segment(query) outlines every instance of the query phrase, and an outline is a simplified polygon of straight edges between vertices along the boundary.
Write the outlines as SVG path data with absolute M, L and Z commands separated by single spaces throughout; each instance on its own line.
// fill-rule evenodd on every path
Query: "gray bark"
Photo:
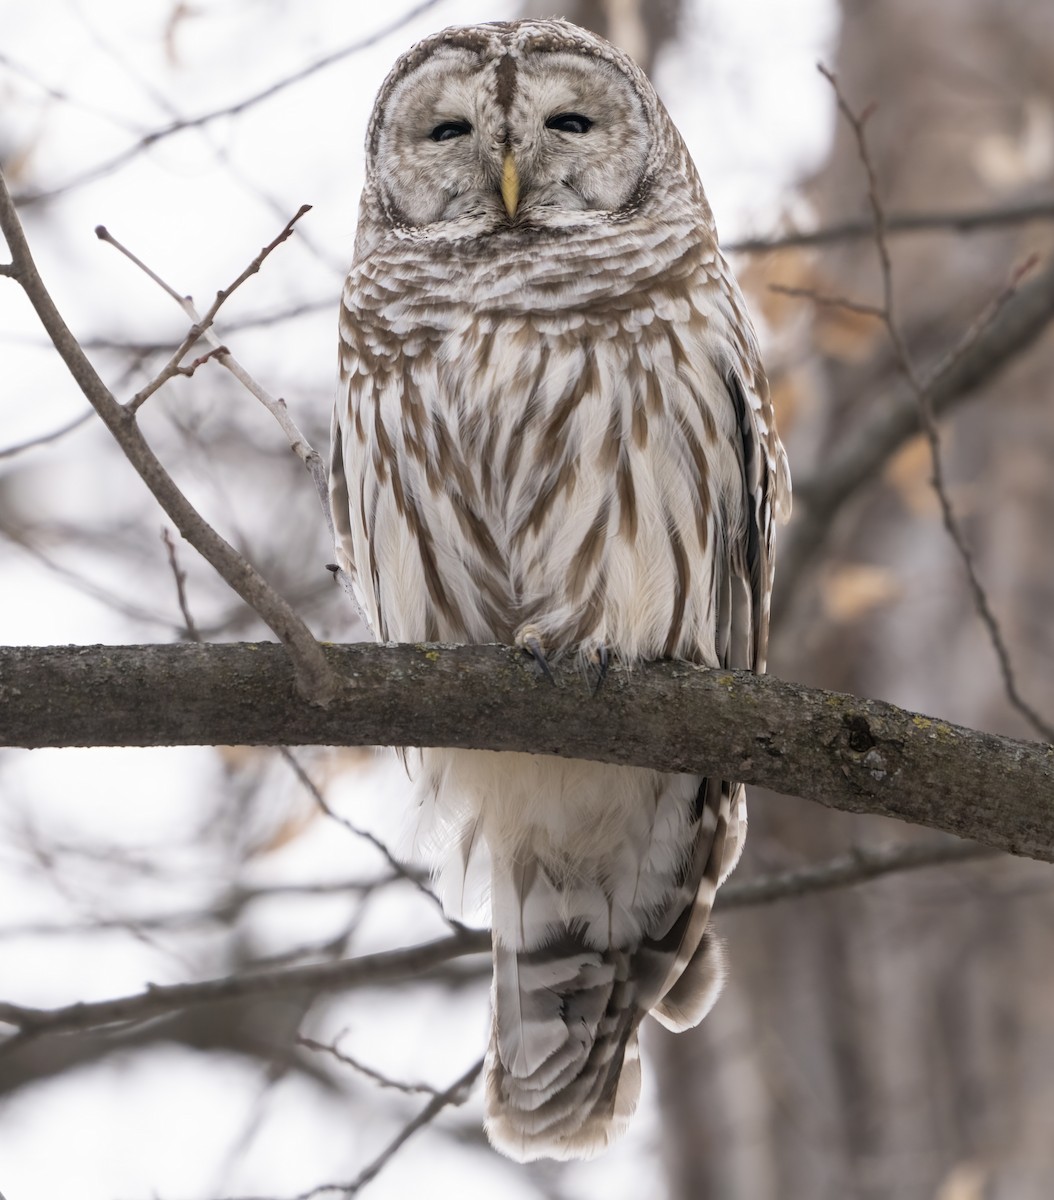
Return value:
M 343 686 L 326 707 L 305 702 L 296 689 L 291 659 L 279 645 L 251 644 L 0 648 L 0 746 L 54 746 L 236 744 L 441 746 L 527 751 L 737 779 L 855 813 L 881 814 L 957 834 L 1014 853 L 1054 861 L 1054 748 L 962 728 L 875 701 L 738 672 L 665 662 L 611 670 L 599 691 L 570 661 L 554 666 L 557 687 L 544 680 L 521 652 L 500 646 L 354 645 L 325 647 L 326 664 Z

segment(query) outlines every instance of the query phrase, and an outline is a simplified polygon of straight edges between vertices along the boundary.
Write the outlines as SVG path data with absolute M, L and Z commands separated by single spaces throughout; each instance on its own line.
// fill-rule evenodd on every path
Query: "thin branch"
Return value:
M 849 105 L 834 74 L 820 64 L 818 69 L 834 90 L 839 110 L 852 130 L 860 160 L 867 177 L 868 199 L 872 214 L 874 243 L 879 259 L 883 296 L 880 313 L 899 368 L 915 396 L 923 429 L 930 451 L 933 486 L 939 501 L 943 522 L 963 565 L 976 610 L 986 630 L 997 659 L 1006 694 L 1012 705 L 1046 741 L 1054 743 L 1054 729 L 1020 693 L 1008 647 L 947 492 L 944 474 L 940 438 L 929 388 L 917 371 L 895 312 L 892 264 L 887 241 L 887 219 L 878 191 L 877 176 L 868 145 L 865 128 L 871 109 L 858 114 Z M 1007 305 L 1021 274 L 1020 269 L 993 307 L 992 319 Z M 978 326 L 974 337 L 979 337 L 983 326 Z M 963 345 L 959 354 L 964 354 L 969 347 Z
M 374 1179 L 402 1146 L 416 1133 L 427 1125 L 447 1107 L 464 1103 L 483 1068 L 484 1059 L 480 1058 L 445 1091 L 434 1096 L 415 1118 L 405 1125 L 402 1129 L 371 1163 L 366 1166 L 353 1181 L 344 1185 L 329 1185 L 314 1189 L 306 1195 L 312 1197 L 335 1191 L 347 1197 L 357 1195 L 365 1185 Z
M 1001 853 L 991 847 L 955 840 L 930 844 L 925 842 L 883 847 L 855 847 L 847 854 L 827 861 L 752 879 L 735 879 L 721 887 L 714 909 L 721 912 L 771 903 L 865 883 L 889 874 L 994 857 Z
M 395 857 L 385 843 L 370 831 L 359 826 L 335 811 L 292 752 L 288 747 L 278 747 L 279 754 L 290 767 L 303 787 L 309 792 L 320 811 L 329 819 L 340 825 L 353 835 L 370 843 L 382 856 L 395 876 L 411 884 L 436 907 L 453 928 L 462 929 L 462 925 L 446 916 L 442 903 L 438 897 L 417 874 L 410 870 Z
M 407 12 L 364 38 L 355 41 L 318 59 L 261 90 L 233 103 L 190 118 L 181 118 L 142 136 L 133 144 L 112 157 L 85 170 L 53 188 L 24 191 L 15 197 L 17 204 L 26 206 L 49 200 L 110 174 L 138 156 L 145 150 L 183 131 L 201 128 L 219 119 L 238 115 L 322 70 L 376 44 L 404 27 L 420 16 L 442 4 L 445 0 L 424 0 Z
M 112 245 L 143 271 L 180 305 L 191 317 L 192 325 L 165 366 L 150 383 L 132 398 L 126 406 L 133 413 L 166 382 L 177 375 L 187 373 L 182 367 L 183 359 L 195 343 L 204 336 L 208 338 L 216 316 L 222 306 L 237 289 L 261 269 L 263 264 L 273 251 L 291 237 L 297 222 L 312 209 L 306 203 L 288 220 L 279 234 L 259 251 L 250 263 L 228 287 L 218 291 L 211 305 L 203 316 L 199 316 L 189 297 L 181 297 L 140 259 L 110 234 L 104 225 L 95 226 L 95 234 L 100 240 Z M 216 354 L 227 353 L 226 349 L 214 335 L 209 339 Z
M 116 114 L 86 99 L 51 85 L 37 75 L 29 68 L 6 53 L 0 52 L 0 65 L 41 91 L 51 100 L 61 103 L 103 119 L 115 127 L 131 134 L 139 133 L 142 127 L 134 125 L 122 114 Z
M 13 457 L 33 448 L 54 442 L 80 427 L 94 416 L 94 409 L 90 409 L 58 428 L 46 434 L 40 435 L 22 442 L 0 449 L 0 459 Z
M 242 556 L 205 521 L 184 496 L 142 436 L 132 413 L 118 403 L 92 366 L 54 304 L 36 267 L 5 180 L 0 172 L 0 229 L 6 238 L 15 268 L 14 274 L 66 366 L 131 463 L 184 538 L 193 545 L 252 609 L 264 620 L 283 643 L 296 664 L 296 686 L 317 703 L 326 704 L 340 688 L 339 682 L 332 676 L 321 649 L 305 624 L 290 606 Z M 223 292 L 216 299 L 222 304 Z
M 886 235 L 904 235 L 928 233 L 963 234 L 980 230 L 1012 227 L 1036 221 L 1054 221 L 1054 200 L 1043 200 L 1031 203 L 962 211 L 892 214 L 887 216 L 885 224 Z M 811 231 L 797 231 L 766 238 L 746 238 L 724 244 L 724 249 L 731 252 L 755 254 L 796 247 L 820 247 L 850 241 L 868 240 L 874 237 L 873 220 L 849 220 Z
M 179 565 L 176 546 L 168 529 L 163 527 L 161 537 L 165 546 L 177 593 L 177 600 L 186 628 L 186 634 L 192 641 L 202 642 L 201 636 L 189 608 L 185 587 L 186 579 L 186 573 Z
M 768 289 L 772 292 L 790 297 L 807 299 L 817 306 L 841 309 L 882 320 L 884 315 L 881 309 L 877 306 L 853 300 L 847 297 L 826 295 L 809 288 L 773 283 L 768 285 Z
M 264 328 L 288 322 L 304 316 L 322 311 L 331 312 L 337 309 L 340 293 L 336 290 L 324 299 L 306 301 L 273 311 L 226 318 L 223 326 L 228 333 Z M 98 335 L 81 340 L 82 348 L 87 351 L 98 350 L 113 351 L 123 355 L 134 355 L 142 358 L 168 350 L 170 344 L 153 341 L 133 341 Z M 44 338 L 38 343 L 29 344 L 50 345 Z
M 511 647 L 357 644 L 322 648 L 331 671 L 352 683 L 324 710 L 303 702 L 294 691 L 290 663 L 274 644 L 0 648 L 0 746 L 197 744 L 438 746 L 533 752 L 741 780 L 850 811 L 888 815 L 1033 857 L 1054 859 L 1054 747 L 974 731 L 881 703 L 756 675 L 667 662 L 612 667 L 599 694 L 593 697 L 573 659 L 554 664 L 555 687 L 536 676 L 527 657 Z M 143 695 L 165 696 L 165 704 L 143 705 Z
M 22 924 L 0 925 L 0 939 L 38 937 L 82 937 L 96 933 L 152 931 L 175 931 L 215 924 L 229 925 L 251 904 L 280 898 L 352 895 L 367 895 L 395 881 L 395 874 L 368 880 L 351 880 L 294 884 L 280 884 L 252 887 L 236 884 L 219 896 L 210 907 L 182 909 L 160 912 L 96 917 L 90 920 L 29 922 Z
M 313 481 L 332 540 L 335 536 L 328 492 L 328 481 L 322 459 L 293 420 L 284 399 L 274 397 L 253 377 L 221 342 L 211 326 L 211 321 L 199 314 L 190 296 L 179 293 L 101 225 L 94 231 L 100 239 L 111 245 L 138 267 L 176 302 L 192 321 L 192 331 L 197 331 L 213 348 L 212 352 L 251 394 L 258 399 L 278 422 L 292 449 L 307 469 Z M 267 256 L 292 233 L 294 224 L 311 208 L 305 204 L 287 224 L 278 238 L 263 249 L 254 262 L 257 270 Z M 220 295 L 225 299 L 248 275 L 244 273 L 230 289 Z M 137 396 L 132 403 L 135 408 L 142 402 Z M 218 296 L 212 316 L 222 302 Z
M 347 1183 L 334 1183 L 319 1185 L 290 1199 L 292 1200 L 315 1200 L 326 1195 L 355 1196 L 379 1174 L 396 1153 L 414 1134 L 427 1125 L 446 1108 L 464 1103 L 484 1065 L 482 1057 L 445 1091 L 437 1093 L 415 1118 L 408 1122 L 374 1160 L 363 1169 L 355 1179 Z M 242 1197 L 237 1200 L 273 1200 L 273 1198 L 251 1197 Z
M 442 968 L 459 958 L 490 953 L 490 934 L 485 931 L 468 931 L 415 947 L 327 963 L 251 972 L 192 983 L 149 987 L 146 992 L 111 1000 L 74 1004 L 47 1010 L 0 1002 L 0 1020 L 20 1031 L 0 1047 L 0 1054 L 30 1038 L 140 1021 L 171 1011 L 243 997 L 305 990 L 317 992 L 386 983 Z M 719 893 L 715 909 L 722 912 L 808 896 L 818 892 L 862 884 L 893 873 L 982 859 L 997 853 L 991 849 L 957 840 L 934 844 L 922 843 L 891 847 L 862 847 L 827 861 L 771 875 L 726 883 Z M 300 1038 L 307 1048 L 323 1051 L 387 1085 L 406 1090 L 428 1090 L 425 1085 L 397 1085 L 334 1048 Z
M 382 1088 L 397 1091 L 407 1095 L 425 1095 L 436 1096 L 441 1093 L 435 1086 L 420 1083 L 410 1083 L 392 1079 L 376 1069 L 370 1067 L 341 1049 L 339 1045 L 340 1037 L 335 1044 L 325 1044 L 304 1036 L 298 1036 L 295 1044 L 310 1050 L 328 1055 L 343 1065 L 349 1066 L 355 1071 L 376 1083 Z
M 76 1003 L 47 1010 L 0 1001 L 0 1022 L 19 1029 L 19 1034 L 0 1046 L 1 1054 L 30 1037 L 144 1020 L 169 1011 L 236 999 L 245 996 L 305 990 L 315 992 L 381 985 L 416 976 L 456 958 L 490 951 L 490 940 L 488 932 L 453 935 L 419 945 L 349 959 L 264 971 L 257 971 L 202 981 L 149 987 L 145 991 L 117 999 Z
M 42 551 L 36 543 L 30 539 L 28 530 L 6 526 L 4 515 L 0 512 L 0 535 L 48 571 L 76 590 L 136 623 L 161 629 L 168 633 L 179 633 L 180 626 L 157 612 L 131 602 L 123 593 L 104 587 Z M 54 531 L 46 525 L 41 535 L 45 539 L 51 539 Z M 101 536 L 106 537 L 107 530 L 103 530 Z M 88 541 L 87 536 L 82 534 L 84 542 Z M 65 529 L 60 526 L 60 532 L 65 533 Z

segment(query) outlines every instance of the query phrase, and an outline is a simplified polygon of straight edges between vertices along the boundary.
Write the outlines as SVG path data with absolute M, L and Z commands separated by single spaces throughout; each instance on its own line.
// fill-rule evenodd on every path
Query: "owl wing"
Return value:
M 716 656 L 721 667 L 765 671 L 774 559 L 775 518 L 789 515 L 791 481 L 785 453 L 776 433 L 767 381 L 755 359 L 730 366 L 724 380 L 736 420 L 732 448 L 738 462 L 737 495 L 729 497 L 720 550 L 715 563 L 713 584 L 716 597 Z M 721 987 L 724 969 L 720 944 L 707 927 L 719 886 L 737 864 L 745 840 L 747 817 L 744 785 L 731 782 L 706 779 L 702 783 L 696 807 L 705 815 L 684 889 L 695 886 L 694 898 L 687 901 L 679 947 L 667 978 L 667 990 L 651 1013 L 667 1028 L 678 1032 L 697 1024 L 711 1008 Z
M 350 580 L 353 597 L 365 625 L 380 642 L 389 638 L 384 611 L 375 549 L 368 526 L 377 516 L 378 506 L 384 502 L 385 466 L 380 451 L 386 448 L 379 408 L 384 398 L 384 383 L 393 369 L 393 359 L 376 345 L 376 332 L 364 318 L 357 296 L 361 286 L 354 266 L 345 284 L 339 320 L 339 384 L 331 422 L 329 494 L 337 561 Z
M 733 446 L 739 461 L 741 486 L 740 503 L 729 506 L 740 518 L 725 525 L 723 553 L 716 572 L 718 611 L 716 647 L 718 661 L 722 667 L 765 672 L 771 595 L 773 583 L 775 519 L 789 517 L 790 499 L 789 472 L 785 452 L 774 432 L 773 412 L 766 379 L 756 370 L 744 370 L 742 365 L 731 367 L 726 376 L 728 395 L 736 416 L 738 436 Z

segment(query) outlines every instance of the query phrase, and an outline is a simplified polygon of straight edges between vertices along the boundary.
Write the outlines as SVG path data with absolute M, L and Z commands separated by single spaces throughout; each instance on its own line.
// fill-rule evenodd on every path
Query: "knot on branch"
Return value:
M 860 714 L 853 714 L 844 716 L 843 721 L 846 728 L 849 748 L 858 753 L 865 753 L 877 746 L 877 740 L 872 733 L 868 719 Z

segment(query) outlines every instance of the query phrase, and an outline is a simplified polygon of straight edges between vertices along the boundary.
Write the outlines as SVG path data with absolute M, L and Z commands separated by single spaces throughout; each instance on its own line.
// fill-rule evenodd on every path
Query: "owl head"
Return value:
M 706 204 L 682 142 L 646 76 L 628 56 L 601 38 L 564 20 L 504 22 L 446 29 L 417 44 L 396 63 L 376 99 L 367 139 L 367 181 L 362 215 L 407 232 L 428 229 L 431 236 L 447 239 L 493 235 L 521 238 L 539 230 L 578 227 L 598 219 L 620 220 L 647 207 L 669 207 L 681 192 L 685 201 Z

